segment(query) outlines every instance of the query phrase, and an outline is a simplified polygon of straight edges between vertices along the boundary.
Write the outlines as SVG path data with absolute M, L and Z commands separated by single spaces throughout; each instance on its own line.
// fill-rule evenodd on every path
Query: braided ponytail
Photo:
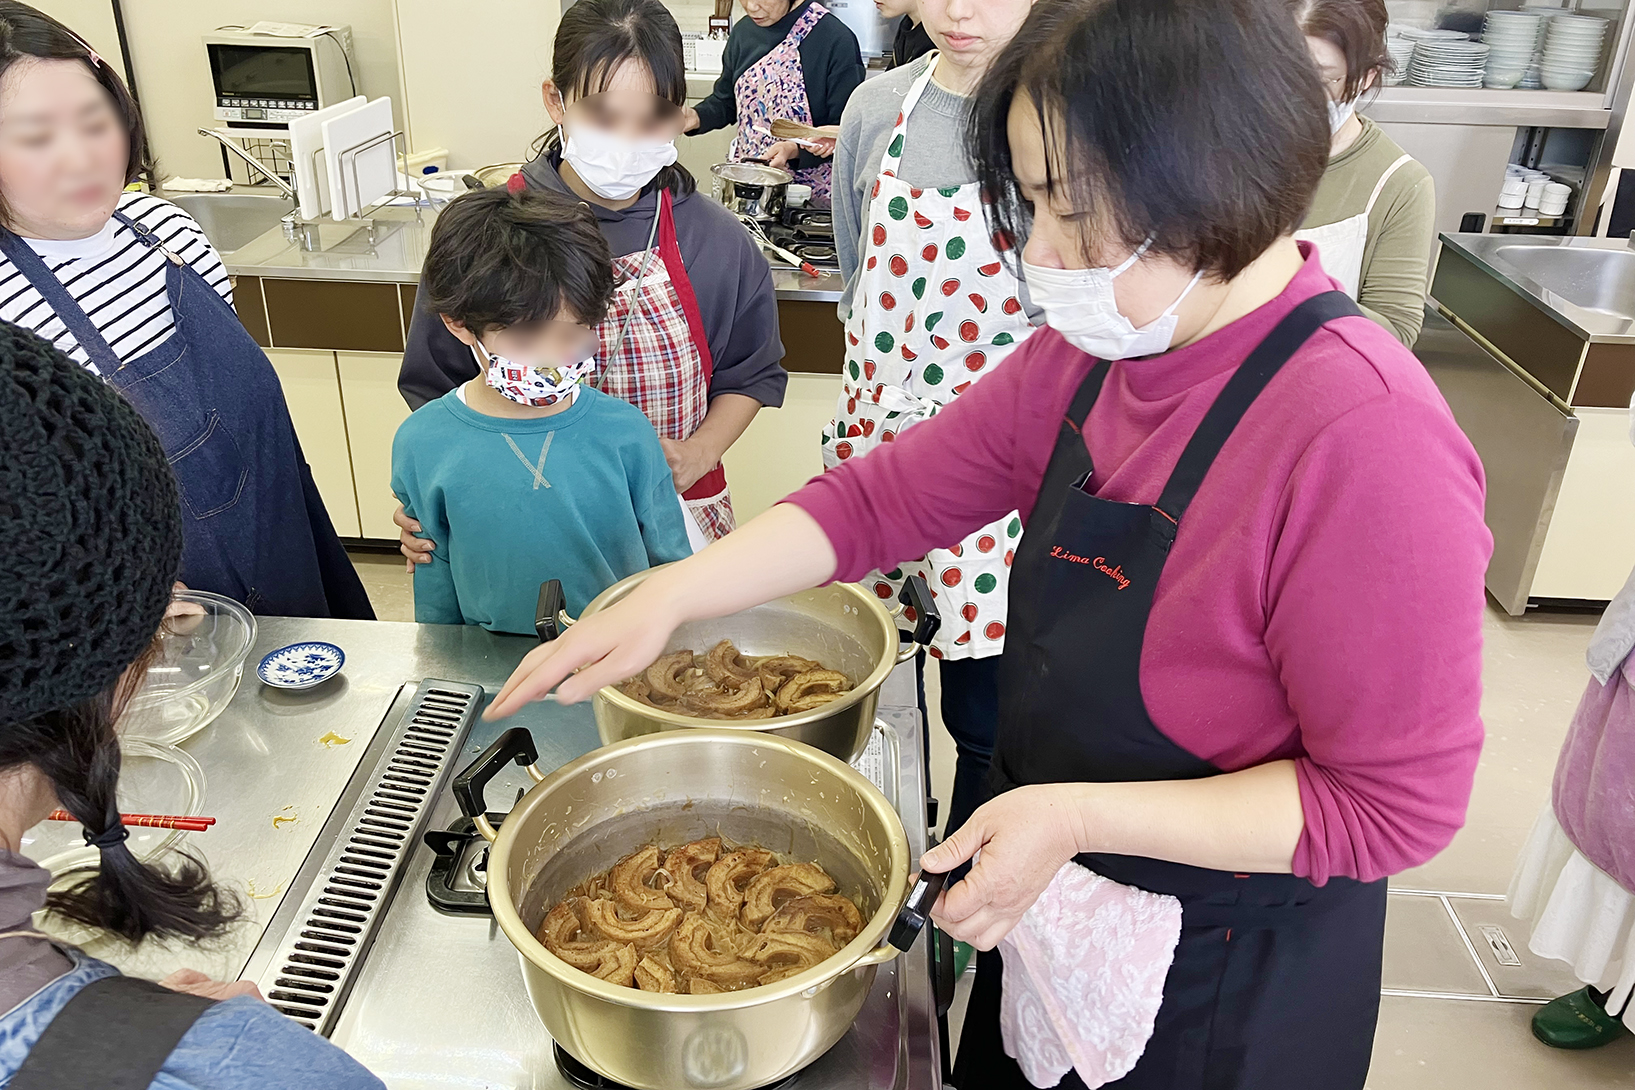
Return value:
M 67 918 L 108 930 L 134 943 L 151 936 L 199 939 L 219 934 L 242 915 L 242 903 L 234 893 L 214 884 L 200 861 L 187 853 L 177 853 L 172 860 L 146 865 L 136 858 L 125 842 L 127 834 L 119 816 L 116 793 L 122 755 L 114 725 L 125 702 L 145 672 L 145 655 L 114 689 L 24 723 L 8 725 L 0 754 L 0 766 L 11 764 L 12 750 L 39 769 L 52 784 L 59 803 L 85 827 L 87 843 L 100 848 L 100 868 L 70 888 L 49 894 L 48 907 Z

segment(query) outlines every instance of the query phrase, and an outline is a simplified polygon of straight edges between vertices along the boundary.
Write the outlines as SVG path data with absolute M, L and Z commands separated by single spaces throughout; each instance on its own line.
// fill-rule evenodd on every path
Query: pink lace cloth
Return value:
M 1126 1075 L 1137 1063 L 1152 1033 L 1164 984 L 1180 934 L 1182 911 L 1178 899 L 1121 885 L 1072 862 L 1062 867 L 1040 898 L 999 946 L 1005 965 L 1000 1017 L 1004 1047 L 1034 1087 L 1055 1087 L 1071 1068 L 1088 1087 L 1097 1087 Z

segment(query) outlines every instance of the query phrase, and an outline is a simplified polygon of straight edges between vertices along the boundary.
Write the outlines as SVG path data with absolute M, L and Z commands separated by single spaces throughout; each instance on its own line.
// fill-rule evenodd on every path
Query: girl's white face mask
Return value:
M 1032 300 L 1044 311 L 1046 323 L 1071 344 L 1092 357 L 1113 361 L 1153 355 L 1169 350 L 1178 323 L 1177 308 L 1201 278 L 1201 271 L 1195 274 L 1176 300 L 1156 320 L 1138 329 L 1117 307 L 1114 280 L 1133 266 L 1152 244 L 1150 239 L 1117 268 L 1056 269 L 1023 262 L 1024 276 Z
M 562 367 L 545 368 L 517 363 L 487 350 L 478 342 L 472 346 L 485 375 L 486 383 L 506 398 L 519 404 L 536 407 L 547 407 L 575 397 L 583 379 L 593 373 L 596 367 L 595 355 L 590 356 L 580 362 Z
M 1337 134 L 1355 112 L 1355 101 L 1349 101 L 1340 103 L 1329 100 L 1328 105 L 1328 112 L 1331 134 Z
M 677 162 L 678 152 L 675 141 L 636 141 L 589 125 L 577 124 L 570 130 L 564 123 L 559 129 L 563 158 L 591 190 L 609 200 L 626 200 L 637 195 L 663 168 Z

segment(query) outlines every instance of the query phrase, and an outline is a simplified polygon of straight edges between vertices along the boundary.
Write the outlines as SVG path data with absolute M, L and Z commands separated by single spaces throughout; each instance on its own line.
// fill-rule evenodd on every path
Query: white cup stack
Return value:
M 1565 214 L 1572 191 L 1570 186 L 1559 183 L 1546 183 L 1543 188 L 1539 210 L 1540 214 L 1544 216 L 1559 216 Z
M 1516 87 L 1527 74 L 1530 66 L 1534 64 L 1544 38 L 1546 18 L 1538 13 L 1494 10 L 1487 12 L 1482 41 L 1490 47 L 1484 71 L 1484 86 L 1488 88 L 1507 89 Z
M 1529 184 L 1525 177 L 1512 175 L 1505 178 L 1498 204 L 1500 208 L 1509 209 L 1519 209 L 1524 206 Z
M 1580 91 L 1593 80 L 1601 63 L 1604 39 L 1608 23 L 1606 19 L 1572 14 L 1561 14 L 1549 19 L 1540 69 L 1543 87 L 1558 91 Z

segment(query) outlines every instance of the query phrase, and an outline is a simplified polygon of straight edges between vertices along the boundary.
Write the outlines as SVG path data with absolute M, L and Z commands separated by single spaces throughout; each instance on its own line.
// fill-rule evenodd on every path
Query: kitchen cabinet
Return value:
M 391 518 L 398 504 L 390 488 L 392 442 L 398 427 L 410 413 L 396 386 L 402 359 L 401 353 L 371 352 L 337 352 L 339 383 L 351 445 L 351 463 L 356 491 L 362 538 L 396 540 L 400 533 Z
M 823 429 L 832 420 L 841 386 L 840 376 L 791 373 L 783 407 L 763 410 L 725 456 L 724 463 L 732 493 L 735 515 L 739 526 L 759 515 L 823 471 L 820 442 Z
M 268 349 L 267 355 L 279 377 L 302 450 L 337 533 L 344 537 L 360 537 L 359 507 L 335 353 L 330 351 L 287 349 Z
M 1601 600 L 1610 598 L 1626 582 L 1635 559 L 1635 454 L 1630 437 L 1630 412 L 1624 409 L 1579 407 L 1574 410 L 1579 427 L 1560 485 L 1531 588 L 1531 596 L 1544 599 Z

